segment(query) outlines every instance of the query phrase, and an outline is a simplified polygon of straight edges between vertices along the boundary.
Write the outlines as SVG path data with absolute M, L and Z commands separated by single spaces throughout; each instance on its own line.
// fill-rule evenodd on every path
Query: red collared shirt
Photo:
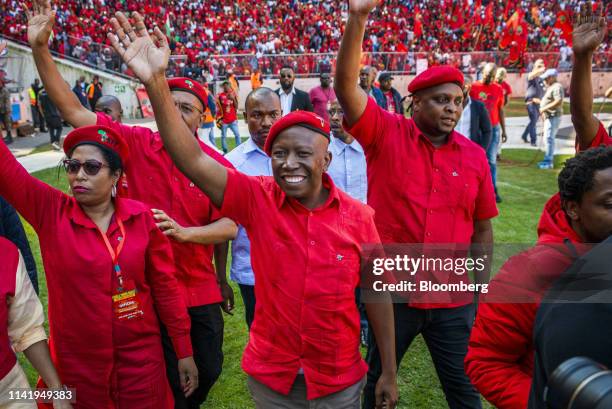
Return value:
M 153 379 L 158 370 L 164 372 L 164 359 L 161 343 L 158 314 L 167 329 L 179 358 L 191 356 L 190 323 L 185 304 L 180 295 L 174 273 L 175 268 L 169 241 L 157 228 L 148 207 L 139 202 L 117 198 L 115 214 L 106 234 L 115 249 L 123 238 L 116 220 L 120 218 L 125 228 L 125 243 L 118 259 L 125 279 L 133 282 L 138 292 L 140 304 L 144 314 L 142 318 L 129 321 L 118 321 L 113 311 L 112 296 L 117 287 L 112 259 L 96 225 L 83 211 L 75 199 L 33 178 L 15 159 L 3 143 L 0 147 L 0 193 L 32 226 L 38 235 L 48 288 L 48 308 L 51 352 L 62 381 L 79 389 L 79 400 L 83 402 L 97 402 L 102 408 L 110 405 L 112 387 L 108 382 L 116 377 L 120 393 L 129 391 L 134 383 L 125 381 L 124 375 L 129 372 L 137 379 Z M 165 388 L 155 388 L 151 399 L 165 400 L 164 391 L 171 393 Z
M 292 198 L 287 198 L 272 177 L 250 177 L 235 171 L 229 171 L 224 201 L 221 212 L 246 228 L 251 242 L 251 256 L 256 283 L 255 290 L 257 301 L 254 321 L 250 333 L 250 339 L 243 356 L 242 367 L 249 375 L 281 394 L 288 394 L 298 371 L 302 367 L 306 379 L 308 399 L 315 399 L 341 390 L 360 381 L 368 370 L 359 352 L 359 316 L 354 299 L 354 292 L 359 282 L 361 244 L 380 242 L 373 220 L 373 210 L 337 189 L 329 177 L 324 174 L 324 186 L 330 189 L 329 198 L 323 206 L 314 210 L 308 210 Z
M 600 122 L 599 125 L 598 131 L 595 137 L 591 143 L 590 147 L 596 147 L 602 145 L 612 145 L 612 140 L 609 135 L 602 122 Z M 577 145 L 576 149 L 578 153 L 579 147 Z
M 97 125 L 107 126 L 120 133 L 128 144 L 130 149 L 129 162 L 126 167 L 128 197 L 142 201 L 152 208 L 156 208 L 164 211 L 179 224 L 186 227 L 201 226 L 207 225 L 221 218 L 206 196 L 177 168 L 164 147 L 159 133 L 143 127 L 125 125 L 112 121 L 106 114 L 98 113 Z M 176 274 L 180 290 L 188 307 L 212 304 L 223 301 L 212 261 L 214 246 L 189 243 L 180 243 L 171 240 L 176 266 Z M 231 164 L 206 144 L 198 140 L 203 151 L 225 166 L 234 169 Z
M 354 136 L 364 148 L 368 169 L 368 204 L 374 208 L 376 225 L 383 243 L 410 243 L 469 244 L 474 230 L 474 221 L 494 218 L 498 213 L 489 167 L 484 150 L 480 146 L 454 131 L 449 136 L 448 143 L 436 148 L 420 131 L 413 120 L 387 112 L 378 106 L 370 97 L 362 117 L 347 132 Z M 428 308 L 427 304 L 419 304 L 414 307 Z

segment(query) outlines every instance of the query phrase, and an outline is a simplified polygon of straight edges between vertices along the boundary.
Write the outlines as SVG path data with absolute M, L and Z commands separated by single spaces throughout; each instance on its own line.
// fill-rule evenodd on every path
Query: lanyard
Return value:
M 123 287 L 123 278 L 121 270 L 118 261 L 119 256 L 123 248 L 126 238 L 125 229 L 123 224 L 121 220 L 117 218 L 117 223 L 119 227 L 121 236 L 121 240 L 115 252 L 107 237 L 98 227 L 98 229 L 101 234 L 108 251 L 113 261 L 113 268 L 119 283 L 119 289 L 121 290 Z

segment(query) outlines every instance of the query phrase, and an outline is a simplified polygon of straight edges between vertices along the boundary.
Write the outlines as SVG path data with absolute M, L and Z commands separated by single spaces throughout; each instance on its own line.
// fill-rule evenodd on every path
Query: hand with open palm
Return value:
M 367 15 L 382 1 L 378 0 L 349 0 L 349 13 L 354 14 L 363 15 Z
M 117 12 L 116 17 L 110 20 L 112 26 L 113 32 L 109 33 L 108 37 L 113 47 L 127 65 L 134 73 L 145 85 L 159 76 L 164 76 L 168 63 L 170 52 L 167 39 L 157 26 L 153 31 L 153 36 L 150 36 L 145 26 L 143 18 L 139 13 L 135 12 L 132 15 L 134 24 L 133 26 L 125 15 L 121 12 Z
M 593 53 L 604 40 L 607 30 L 605 18 L 603 16 L 603 5 L 600 5 L 600 11 L 599 15 L 594 15 L 591 2 L 588 1 L 581 5 L 580 13 L 576 16 L 573 31 L 573 43 L 572 47 L 575 54 L 584 54 Z
M 55 21 L 55 12 L 51 10 L 50 0 L 32 0 L 32 9 L 30 10 L 25 4 L 21 4 L 22 8 L 25 10 L 28 21 L 27 35 L 29 44 L 32 48 L 39 47 L 47 47 L 53 28 Z

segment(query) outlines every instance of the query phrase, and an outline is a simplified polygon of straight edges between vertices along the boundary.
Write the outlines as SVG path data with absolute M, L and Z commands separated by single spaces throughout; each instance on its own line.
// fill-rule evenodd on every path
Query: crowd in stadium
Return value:
M 293 63 L 298 72 L 319 72 L 330 64 L 325 58 L 277 62 L 263 55 L 273 55 L 335 52 L 339 46 L 347 6 L 344 2 L 325 0 L 268 0 L 265 7 L 249 7 L 247 1 L 214 0 L 205 2 L 185 0 L 140 2 L 132 0 L 117 2 L 102 0 L 63 0 L 55 3 L 58 28 L 52 41 L 52 50 L 102 68 L 125 72 L 126 68 L 110 48 L 100 45 L 106 43 L 105 28 L 115 10 L 141 11 L 149 25 L 157 24 L 168 36 L 173 54 L 187 56 L 182 66 L 196 69 L 210 63 L 234 66 L 236 74 L 247 75 L 258 68 L 265 73 L 276 73 L 284 64 Z M 368 26 L 363 46 L 365 52 L 427 52 L 433 63 L 454 63 L 448 53 L 463 51 L 489 51 L 503 49 L 511 54 L 528 50 L 532 52 L 560 52 L 559 69 L 569 68 L 571 59 L 570 20 L 578 6 L 578 0 L 555 1 L 451 0 L 421 0 L 414 2 L 392 0 L 383 2 Z M 3 21 L 2 34 L 25 42 L 26 24 L 19 1 L 13 0 L 0 4 L 0 16 Z M 516 10 L 519 14 L 516 24 L 527 29 L 523 43 L 507 41 L 507 26 Z M 387 70 L 403 70 L 406 63 L 414 68 L 414 57 L 381 61 Z M 209 55 L 252 54 L 250 59 L 215 61 Z M 476 16 L 470 20 L 463 16 Z M 601 51 L 608 46 L 605 41 Z

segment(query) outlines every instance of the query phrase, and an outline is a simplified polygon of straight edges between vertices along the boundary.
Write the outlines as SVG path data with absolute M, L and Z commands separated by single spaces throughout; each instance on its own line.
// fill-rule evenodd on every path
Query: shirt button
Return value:
M 435 173 L 436 172 L 439 172 L 439 168 L 435 167 L 437 168 L 434 168 Z
M 433 210 L 431 208 L 429 211 L 429 214 L 433 214 Z
M 426 235 L 428 237 L 432 236 L 431 235 L 431 232 L 427 232 Z
M 194 183 L 192 181 L 189 185 L 190 187 L 194 187 Z
M 437 191 L 437 190 L 435 187 L 432 191 L 434 192 L 432 193 L 436 193 Z
M 310 241 L 310 245 L 315 245 L 315 241 Z

